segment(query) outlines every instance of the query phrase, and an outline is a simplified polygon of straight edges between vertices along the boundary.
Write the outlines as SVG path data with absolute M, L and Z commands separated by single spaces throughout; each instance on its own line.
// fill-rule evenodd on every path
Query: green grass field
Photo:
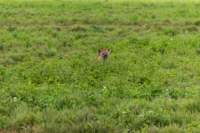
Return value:
M 0 133 L 200 133 L 200 12 L 200 1 L 175 1 L 143 0 L 138 2 L 135 0 L 124 1 L 110 0 L 106 1 L 78 0 L 73 1 L 67 0 L 0 0 Z M 112 49 L 112 55 L 104 62 L 96 62 L 97 50 L 104 47 Z

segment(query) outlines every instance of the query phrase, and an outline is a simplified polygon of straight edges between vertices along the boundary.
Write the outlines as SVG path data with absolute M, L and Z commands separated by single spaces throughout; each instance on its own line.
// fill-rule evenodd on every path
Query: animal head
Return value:
M 106 60 L 111 53 L 111 49 L 107 49 L 105 48 L 103 49 L 99 49 L 98 51 L 98 55 L 97 59 L 100 60 Z

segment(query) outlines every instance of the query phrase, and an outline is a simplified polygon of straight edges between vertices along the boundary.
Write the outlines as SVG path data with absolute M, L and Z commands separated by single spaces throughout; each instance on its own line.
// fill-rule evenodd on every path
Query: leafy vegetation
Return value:
M 27 132 L 41 133 L 46 132 L 50 133 L 79 132 L 98 132 L 103 133 L 107 132 L 124 133 L 128 132 L 159 133 L 170 133 L 174 132 L 181 133 L 198 133 L 200 129 L 200 38 L 199 32 L 200 28 L 200 3 L 195 1 L 180 2 L 176 1 L 161 1 L 155 0 L 148 2 L 144 0 L 139 2 L 135 1 L 96 1 L 98 0 L 79 1 L 33 0 L 29 1 L 23 0 L 0 0 L 0 7 L 0 125 L 0 132 L 6 133 Z M 96 57 L 98 49 L 104 47 L 112 49 L 112 53 L 108 60 L 104 62 L 97 62 Z

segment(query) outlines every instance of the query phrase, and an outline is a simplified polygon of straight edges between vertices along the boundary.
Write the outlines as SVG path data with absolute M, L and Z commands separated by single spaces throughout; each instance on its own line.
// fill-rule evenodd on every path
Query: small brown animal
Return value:
M 97 60 L 99 61 L 102 60 L 106 60 L 111 53 L 111 49 L 103 48 L 105 49 L 99 49 L 98 52 Z

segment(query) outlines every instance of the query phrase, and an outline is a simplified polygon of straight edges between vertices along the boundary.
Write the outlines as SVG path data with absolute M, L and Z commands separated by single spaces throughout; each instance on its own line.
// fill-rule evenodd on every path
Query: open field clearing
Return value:
M 176 133 L 200 133 L 200 9 L 200 1 L 195 0 L 187 1 L 174 1 L 170 0 L 166 1 L 152 0 L 148 2 L 145 0 L 139 2 L 135 1 L 95 1 L 89 0 L 85 1 L 81 0 L 70 1 L 42 0 L 0 0 L 0 133 Z M 96 58 L 98 49 L 106 47 L 112 50 L 111 54 L 105 62 L 97 62 Z

